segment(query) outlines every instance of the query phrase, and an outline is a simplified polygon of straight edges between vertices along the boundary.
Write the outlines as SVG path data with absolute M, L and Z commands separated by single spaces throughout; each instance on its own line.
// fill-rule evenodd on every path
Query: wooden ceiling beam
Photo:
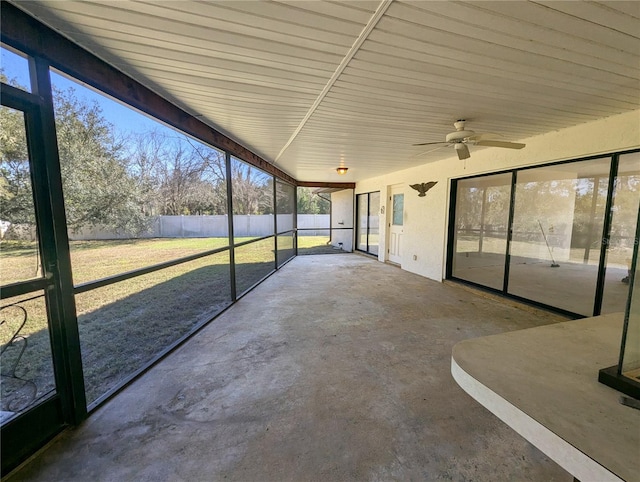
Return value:
M 349 182 L 324 182 L 302 181 L 298 181 L 296 186 L 303 187 L 331 188 L 342 189 L 355 189 L 357 183 Z

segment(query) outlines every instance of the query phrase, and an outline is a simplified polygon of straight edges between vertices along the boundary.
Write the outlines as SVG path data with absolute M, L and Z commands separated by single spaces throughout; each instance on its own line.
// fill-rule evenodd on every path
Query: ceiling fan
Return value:
M 515 149 L 522 149 L 526 144 L 509 142 L 493 139 L 498 135 L 489 133 L 481 134 L 477 134 L 471 130 L 465 130 L 465 125 L 466 121 L 463 118 L 454 123 L 455 131 L 446 135 L 444 142 L 430 142 L 414 144 L 414 146 L 434 145 L 443 144 L 443 146 L 454 146 L 460 160 L 466 159 L 471 156 L 467 145 L 472 145 L 496 147 Z

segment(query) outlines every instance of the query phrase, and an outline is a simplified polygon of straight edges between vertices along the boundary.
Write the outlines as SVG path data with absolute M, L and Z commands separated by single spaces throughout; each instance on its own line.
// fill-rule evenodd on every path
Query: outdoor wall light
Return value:
M 341 166 L 337 168 L 336 169 L 336 170 L 339 175 L 343 175 L 347 173 L 348 169 L 347 167 Z

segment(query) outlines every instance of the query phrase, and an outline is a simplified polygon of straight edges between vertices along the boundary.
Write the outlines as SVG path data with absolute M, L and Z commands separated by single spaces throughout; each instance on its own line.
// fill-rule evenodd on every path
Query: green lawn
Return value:
M 210 319 L 231 302 L 228 251 L 216 254 L 76 295 L 76 302 L 87 397 L 89 403 L 120 383 L 122 379 L 144 365 L 158 353 L 197 325 Z M 116 241 L 83 241 L 71 243 L 71 255 L 74 284 L 79 284 L 227 245 L 227 238 L 155 239 Z M 26 338 L 7 348 L 2 357 L 2 374 L 7 375 L 26 341 L 27 347 L 16 369 L 16 376 L 35 382 L 39 397 L 54 387 L 50 356 L 50 349 L 45 305 L 42 297 L 21 304 L 29 315 L 20 334 Z M 242 292 L 274 269 L 273 238 L 240 247 L 236 251 L 236 276 L 238 291 Z M 0 245 L 0 272 L 3 284 L 34 278 L 38 262 L 34 243 L 3 241 Z M 21 401 L 29 399 L 31 384 L 2 377 L 2 410 L 19 410 Z M 0 327 L 0 342 L 3 348 L 22 321 L 22 311 L 17 307 L 2 309 L 4 322 Z M 27 297 L 2 301 L 3 307 Z
M 298 236 L 298 254 L 301 255 L 326 254 L 330 254 L 345 253 L 343 251 L 336 249 L 329 243 L 330 239 L 329 236 Z

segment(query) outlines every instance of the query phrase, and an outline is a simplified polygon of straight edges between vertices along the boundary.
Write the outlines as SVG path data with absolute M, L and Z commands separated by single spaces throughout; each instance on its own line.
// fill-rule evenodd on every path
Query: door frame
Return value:
M 25 127 L 39 248 L 42 267 L 42 278 L 10 284 L 3 288 L 2 299 L 43 290 L 47 313 L 53 369 L 56 389 L 54 394 L 5 423 L 0 429 L 2 438 L 1 455 L 1 475 L 5 475 L 31 454 L 68 425 L 80 423 L 87 416 L 87 412 L 73 286 L 66 220 L 59 161 L 48 63 L 41 59 L 29 58 L 33 94 L 0 82 L 1 102 L 3 106 L 23 112 L 25 117 Z
M 401 261 L 395 261 L 390 259 L 391 228 L 393 216 L 393 194 L 401 194 L 405 195 L 403 182 L 398 184 L 388 185 L 387 188 L 387 204 L 385 224 L 386 229 L 385 238 L 385 253 L 384 257 L 385 261 L 394 264 L 401 266 Z M 403 202 L 403 230 L 404 228 L 404 220 L 405 208 Z

